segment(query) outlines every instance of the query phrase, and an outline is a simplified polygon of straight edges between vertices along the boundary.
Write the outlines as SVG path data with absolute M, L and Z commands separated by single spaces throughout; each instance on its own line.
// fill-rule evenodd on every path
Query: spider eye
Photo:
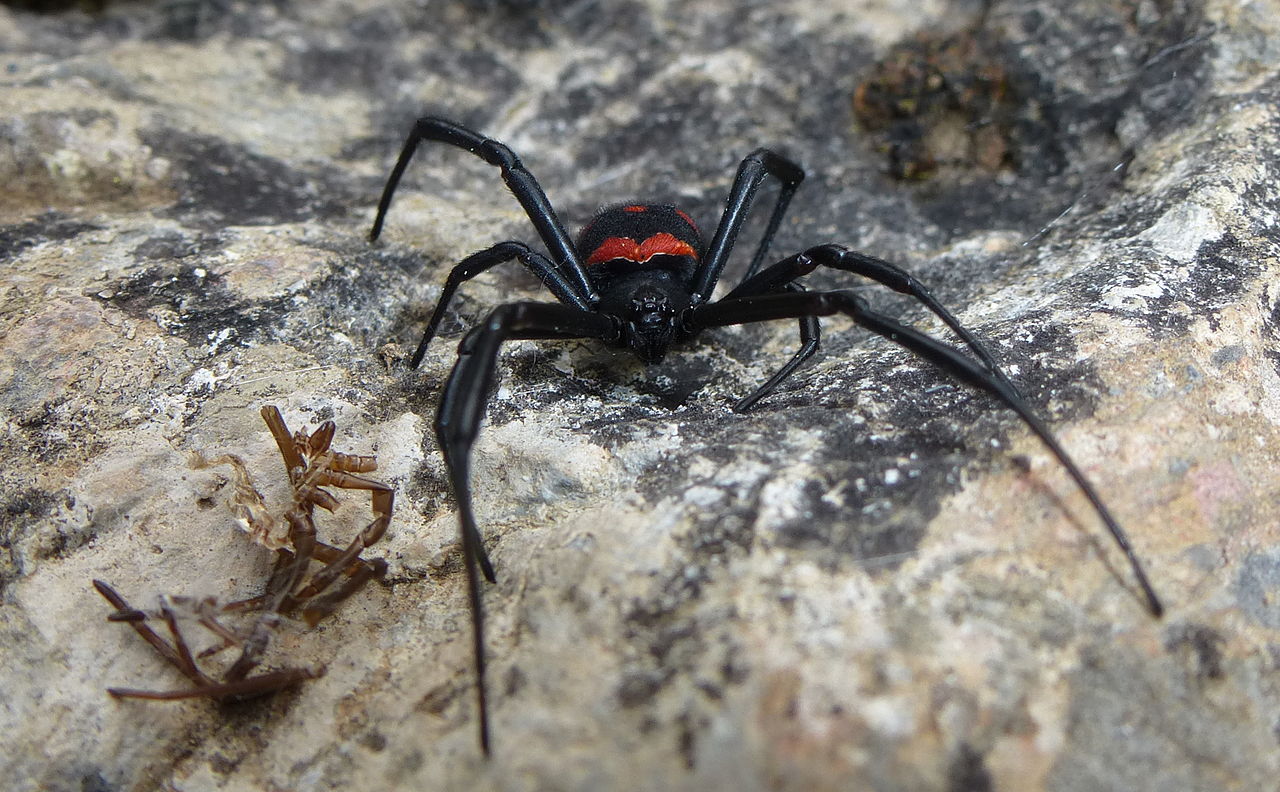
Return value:
M 633 299 L 631 307 L 633 315 L 638 323 L 645 326 L 654 326 L 662 324 L 674 313 L 668 300 L 661 296 L 647 295 Z

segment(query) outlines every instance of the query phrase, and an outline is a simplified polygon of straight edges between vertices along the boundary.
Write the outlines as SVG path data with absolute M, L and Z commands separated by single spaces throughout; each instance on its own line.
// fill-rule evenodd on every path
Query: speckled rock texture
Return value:
M 0 5 L 0 675 L 0 779 L 14 790 L 553 790 L 1279 790 L 1280 758 L 1280 20 L 1278 0 L 996 1 L 844 0 L 830 3 L 673 0 L 166 2 L 83 3 L 49 13 Z M 911 268 L 984 339 L 1116 511 L 1169 609 L 1159 621 L 1143 611 L 1126 564 L 1067 475 L 1008 410 L 844 320 L 826 321 L 823 351 L 776 395 L 745 416 L 729 409 L 792 353 L 794 322 L 713 331 L 650 368 L 594 343 L 511 343 L 475 458 L 477 508 L 500 581 L 485 588 L 495 755 L 477 751 L 468 617 L 455 514 L 430 422 L 461 331 L 503 300 L 551 298 L 514 265 L 468 284 L 418 372 L 404 365 L 452 263 L 495 240 L 536 238 L 494 169 L 456 149 L 423 149 L 408 173 L 380 243 L 366 241 L 376 197 L 414 117 L 449 115 L 510 144 L 537 175 L 571 228 L 620 199 L 675 201 L 712 229 L 740 157 L 765 144 L 804 162 L 810 174 L 776 240 L 778 256 L 826 241 L 852 245 Z M 272 562 L 236 525 L 225 471 L 189 468 L 189 452 L 241 454 L 269 500 L 286 497 L 281 464 L 257 410 L 278 404 L 292 426 L 336 420 L 339 450 L 375 455 L 399 497 L 388 537 L 365 554 L 391 564 L 386 581 L 366 587 L 315 629 L 283 624 L 264 666 L 325 664 L 325 677 L 250 704 L 113 701 L 106 686 L 181 688 L 183 679 L 121 623 L 89 584 L 102 577 L 142 607 L 164 594 L 252 596 Z M 960 86 L 909 107 L 911 122 L 871 128 L 852 109 L 861 84 L 864 109 L 887 114 L 912 59 L 938 57 Z M 815 286 L 855 285 L 878 307 L 940 336 L 944 328 L 911 301 L 837 274 L 816 273 Z M 322 527 L 337 542 L 368 519 L 367 505 L 353 503 Z

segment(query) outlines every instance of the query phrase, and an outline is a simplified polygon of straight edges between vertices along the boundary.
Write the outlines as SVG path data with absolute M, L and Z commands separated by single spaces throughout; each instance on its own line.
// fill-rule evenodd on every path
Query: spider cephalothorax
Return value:
M 501 263 L 518 259 L 560 302 L 515 302 L 499 306 L 463 338 L 440 400 L 435 427 L 459 513 L 472 616 L 481 746 L 489 752 L 483 623 L 477 570 L 492 583 L 495 576 L 476 524 L 471 501 L 470 456 L 494 379 L 499 349 L 505 340 L 591 338 L 631 350 L 646 363 L 661 361 L 669 346 L 713 327 L 782 319 L 798 320 L 801 348 L 766 382 L 734 406 L 743 412 L 768 395 L 819 348 L 818 317 L 839 314 L 911 351 L 959 379 L 990 394 L 1014 411 L 1051 451 L 1083 491 L 1126 556 L 1149 611 L 1158 617 L 1163 609 L 1126 537 L 1086 478 L 986 350 L 913 276 L 891 263 L 833 244 L 821 244 L 762 268 L 768 248 L 804 172 L 797 164 L 765 148 L 754 150 L 741 162 L 716 231 L 706 246 L 691 217 L 673 206 L 634 203 L 618 205 L 598 213 L 573 243 L 539 184 L 507 146 L 452 122 L 428 116 L 417 121 L 384 188 L 370 237 L 376 241 L 401 175 L 421 141 L 437 141 L 465 149 L 500 169 L 504 180 L 533 223 L 547 254 L 518 241 L 500 242 L 465 259 L 452 269 L 411 365 L 418 366 L 458 285 Z M 860 296 L 849 290 L 807 292 L 799 281 L 820 266 L 852 273 L 913 297 L 940 318 L 971 351 L 974 358 L 870 308 Z M 710 299 L 759 187 L 769 176 L 781 183 L 768 223 L 743 279 L 718 302 Z
M 690 217 L 675 206 L 632 204 L 604 209 L 585 226 L 578 238 L 577 249 L 587 253 L 585 261 L 587 277 L 601 296 L 597 306 L 600 311 L 619 320 L 620 341 L 646 363 L 660 363 L 670 345 L 681 338 L 679 324 L 682 312 L 690 306 L 689 284 L 696 271 L 702 245 L 701 235 Z

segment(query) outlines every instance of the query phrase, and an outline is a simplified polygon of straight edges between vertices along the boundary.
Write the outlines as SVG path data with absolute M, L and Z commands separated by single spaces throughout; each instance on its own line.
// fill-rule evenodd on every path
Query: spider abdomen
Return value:
M 587 275 L 601 293 L 607 292 L 620 276 L 643 270 L 665 270 L 671 272 L 680 283 L 687 283 L 696 269 L 702 253 L 702 239 L 698 229 L 688 214 L 671 205 L 649 204 L 622 204 L 603 209 L 583 228 L 578 237 L 577 249 L 587 267 Z
M 600 211 L 582 230 L 577 241 L 577 249 L 587 263 L 597 263 L 618 258 L 640 263 L 657 254 L 687 256 L 695 261 L 700 258 L 702 247 L 701 234 L 688 214 L 671 205 L 628 204 L 609 207 Z

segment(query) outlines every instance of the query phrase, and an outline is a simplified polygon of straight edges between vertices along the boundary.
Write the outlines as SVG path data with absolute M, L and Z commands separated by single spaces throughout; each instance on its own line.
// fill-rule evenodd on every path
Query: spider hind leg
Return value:
M 692 309 L 688 316 L 689 329 L 695 332 L 703 328 L 809 316 L 827 316 L 839 313 L 919 356 L 966 383 L 994 396 L 1015 412 L 1063 466 L 1086 497 L 1127 559 L 1147 609 L 1153 616 L 1160 617 L 1164 609 L 1125 533 L 1088 480 L 1049 429 L 1018 392 L 986 367 L 966 357 L 953 348 L 870 308 L 864 300 L 850 291 L 778 292 L 726 300 Z
M 502 342 L 517 339 L 596 338 L 615 343 L 619 337 L 616 322 L 601 314 L 552 303 L 521 302 L 498 306 L 460 342 L 457 360 L 445 384 L 440 400 L 435 423 L 437 439 L 444 458 L 453 495 L 458 506 L 461 538 L 467 581 L 467 595 L 472 617 L 473 651 L 481 749 L 488 756 L 490 747 L 485 666 L 484 621 L 477 570 L 492 584 L 496 578 L 478 529 L 473 507 L 470 476 L 470 455 L 482 421 L 489 395 L 495 385 L 498 356 Z

